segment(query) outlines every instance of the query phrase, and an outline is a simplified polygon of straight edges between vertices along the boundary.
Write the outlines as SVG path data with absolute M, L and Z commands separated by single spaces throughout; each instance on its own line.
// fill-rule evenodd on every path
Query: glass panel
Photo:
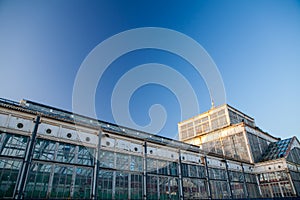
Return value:
M 182 166 L 182 176 L 185 177 L 193 177 L 204 178 L 206 177 L 205 170 L 204 166 L 194 165 L 193 165 L 182 163 L 181 168 Z
M 298 172 L 290 171 L 290 174 L 293 181 L 300 181 L 300 173 Z
M 300 181 L 294 181 L 293 184 L 294 182 L 295 189 L 298 196 L 300 196 Z
M 198 166 L 198 177 L 201 178 L 205 178 L 206 176 L 205 167 L 203 166 Z
M 56 165 L 54 168 L 54 175 L 52 189 L 50 196 L 52 198 L 71 198 L 70 193 L 71 184 L 73 171 L 74 168 L 71 166 L 64 166 Z
M 248 161 L 250 160 L 249 156 L 245 139 L 244 135 L 245 134 L 241 132 L 235 135 L 234 135 L 233 139 L 235 151 L 235 155 L 233 155 L 233 158 L 238 159 L 245 160 L 243 161 Z
M 219 124 L 218 119 L 213 119 L 215 120 L 211 120 L 212 131 L 213 130 L 214 130 L 218 128 L 219 126 Z
M 149 158 L 147 158 L 147 172 L 150 173 L 156 174 L 157 172 L 157 160 Z
M 256 175 L 255 174 L 251 174 L 245 173 L 245 176 L 246 182 L 257 183 L 256 180 L 257 182 L 256 178 Z
M 262 194 L 263 197 L 268 197 L 266 198 L 272 197 L 270 188 L 268 184 L 264 184 L 260 185 L 260 187 Z
M 125 170 L 129 170 L 130 168 L 130 164 L 129 155 L 124 154 L 116 153 L 116 169 Z
M 143 158 L 139 156 L 135 156 L 131 155 L 130 170 L 133 171 L 141 171 L 139 172 L 143 171 Z
M 218 179 L 225 180 L 227 179 L 227 175 L 225 170 L 213 168 L 209 168 L 209 175 L 210 179 Z
M 120 172 L 115 172 L 116 174 L 115 192 L 115 199 L 128 199 L 128 178 L 129 174 Z
M 58 149 L 57 154 L 56 161 L 70 163 L 75 163 L 75 147 L 77 146 L 65 143 L 60 143 Z
M 168 198 L 169 194 L 168 196 L 169 186 L 168 177 L 159 177 L 159 188 L 160 194 L 159 199 L 164 200 L 170 199 Z
M 29 174 L 26 185 L 25 192 L 25 197 L 28 198 L 46 198 L 48 189 L 48 185 L 51 171 L 52 167 L 52 164 L 49 164 L 34 162 L 30 168 Z
M 107 168 L 115 168 L 114 159 L 114 153 L 109 151 L 102 151 L 104 150 L 100 151 L 100 167 Z
M 243 183 L 231 183 L 232 195 L 233 193 L 233 198 L 238 199 L 240 199 L 245 198 L 244 185 Z
M 54 156 L 56 151 L 56 142 L 47 140 L 39 139 L 37 139 L 34 150 L 34 154 L 33 157 L 34 159 L 45 160 L 54 160 Z
M 187 178 L 183 178 L 183 185 L 184 199 L 204 199 L 208 198 L 207 187 L 207 182 L 204 180 Z
M 135 199 L 140 200 L 138 199 L 143 199 L 143 176 L 138 174 L 131 174 L 131 181 L 130 185 L 131 187 L 130 189 L 131 199 Z
M 233 138 L 231 135 L 230 137 L 226 137 L 222 138 L 223 148 L 224 146 L 224 154 L 229 157 L 235 157 L 233 156 L 237 153 L 236 152 L 234 148 L 234 143 Z
M 20 135 L 7 134 L 6 132 L 5 137 L 3 134 L 3 145 L 1 150 L 0 148 L 0 153 L 1 155 L 17 157 L 24 157 L 25 153 L 25 149 L 28 141 L 28 137 Z
M 222 145 L 220 141 L 218 140 L 213 141 L 204 143 L 202 143 L 202 149 L 206 151 L 216 153 L 222 155 L 223 155 Z M 228 155 L 230 156 L 229 153 Z
M 147 176 L 147 199 L 159 199 L 158 196 L 158 190 L 159 186 L 158 181 L 158 177 L 154 176 Z
M 178 183 L 178 178 L 174 178 L 176 177 L 172 178 L 170 176 L 169 181 L 169 185 L 170 191 L 169 189 L 170 198 L 168 199 L 172 199 L 176 200 L 179 199 Z
M 75 181 L 73 198 L 78 198 L 80 199 L 89 198 L 87 199 L 91 198 L 91 194 L 92 180 L 93 171 L 91 168 L 77 167 L 76 170 L 76 177 Z
M 234 171 L 229 171 L 229 173 L 230 181 L 243 182 L 244 180 L 244 178 L 243 173 Z
M 14 189 L 15 191 L 16 182 L 22 162 L 18 160 L 14 160 L 6 159 L 1 158 L 0 163 L 0 198 L 8 197 L 12 197 L 13 195 Z
M 168 162 L 166 161 L 161 160 L 157 160 L 158 174 L 167 175 L 168 175 Z
M 259 188 L 258 190 L 258 185 L 256 184 L 248 184 L 247 182 L 246 186 L 247 184 L 247 189 L 249 196 L 249 198 L 256 198 L 260 197 Z
M 289 197 L 294 196 L 292 190 L 291 186 L 289 182 L 281 182 L 280 184 L 283 194 L 284 197 Z M 298 189 L 300 189 L 299 187 Z M 295 185 L 296 187 L 296 184 Z
M 185 177 L 189 177 L 189 173 L 188 166 L 190 165 L 183 163 L 181 164 L 182 176 Z
M 94 162 L 94 156 L 93 156 L 95 151 L 96 150 L 92 148 L 88 148 L 83 146 L 79 146 L 78 157 L 78 164 L 87 165 L 92 166 Z
M 198 177 L 197 168 L 197 166 L 195 165 L 189 165 L 190 174 L 189 172 L 190 176 L 191 177 Z
M 226 181 L 211 181 L 210 184 L 211 182 L 211 186 L 212 198 L 215 199 L 228 199 L 230 198 L 230 194 L 228 185 Z
M 100 170 L 99 172 L 98 189 L 98 198 L 101 199 L 112 199 L 112 193 L 113 177 L 113 173 L 112 171 Z
M 279 187 L 279 183 L 272 183 L 270 184 L 272 189 L 273 197 L 282 197 L 281 192 Z
M 178 164 L 175 162 L 170 162 L 169 166 L 170 170 L 170 175 L 174 175 L 174 176 L 178 175 Z

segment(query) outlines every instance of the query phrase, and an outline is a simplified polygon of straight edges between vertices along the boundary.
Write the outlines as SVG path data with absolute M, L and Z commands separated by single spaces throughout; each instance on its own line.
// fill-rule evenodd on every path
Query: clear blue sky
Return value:
M 255 118 L 256 124 L 264 130 L 276 136 L 284 138 L 295 135 L 300 137 L 300 15 L 300 1 L 285 0 L 213 1 L 115 1 L 80 1 L 74 0 L 30 1 L 0 0 L 0 93 L 2 97 L 18 101 L 24 98 L 67 110 L 72 110 L 72 94 L 74 81 L 81 64 L 90 51 L 98 44 L 111 36 L 129 29 L 141 27 L 162 27 L 172 29 L 184 33 L 195 40 L 204 47 L 217 65 L 223 79 L 227 97 L 227 103 Z M 199 101 L 200 112 L 210 109 L 210 97 L 202 77 L 198 75 L 185 62 L 177 56 L 166 52 L 150 49 L 128 53 L 112 63 L 99 83 L 96 98 L 97 116 L 102 120 L 113 122 L 110 106 L 111 93 L 114 85 L 126 71 L 138 65 L 151 62 L 155 62 L 169 65 L 186 77 L 194 88 Z M 160 134 L 172 138 L 177 130 L 177 122 L 181 121 L 179 104 L 175 97 L 167 88 L 152 84 L 138 89 L 131 98 L 130 105 L 131 114 L 136 123 L 143 125 L 149 123 L 148 110 L 151 105 L 158 103 L 164 105 L 168 116 L 167 123 Z

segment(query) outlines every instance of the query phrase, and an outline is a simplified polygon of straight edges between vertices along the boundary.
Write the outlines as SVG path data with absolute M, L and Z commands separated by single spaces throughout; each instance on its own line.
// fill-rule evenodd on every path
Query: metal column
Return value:
M 75 191 L 76 179 L 77 173 L 76 175 L 77 167 L 78 166 L 74 166 L 73 171 L 73 172 L 71 180 L 70 196 L 72 198 L 73 198 L 74 192 Z M 79 150 L 79 146 L 77 146 L 76 145 L 75 150 L 74 154 L 75 152 L 74 162 L 77 163 L 78 163 L 78 156 Z
M 233 198 L 233 194 L 231 184 L 229 173 L 227 160 L 226 159 L 222 160 L 225 162 L 226 171 L 227 175 L 227 182 L 229 186 L 230 193 L 231 197 L 232 200 Z
M 50 198 L 52 189 L 53 182 L 55 170 L 55 164 L 52 163 L 50 174 L 48 185 L 47 194 L 46 198 Z M 59 146 L 59 142 L 56 142 L 55 145 L 55 149 L 54 156 L 53 160 L 56 160 L 57 159 L 57 155 Z
M 5 143 L 6 137 L 6 133 L 4 133 L 6 132 L 2 133 L 2 136 L 0 142 L 0 153 L 2 153 L 4 147 L 6 142 Z
M 182 168 L 181 164 L 182 166 L 181 157 L 181 151 L 179 148 L 179 160 L 178 169 L 179 181 L 180 195 L 180 199 L 182 200 L 184 199 L 183 188 L 182 172 Z
M 96 149 L 95 155 L 94 170 L 93 178 L 92 195 L 92 199 L 97 199 L 98 193 L 98 188 L 97 188 L 99 176 L 100 160 L 100 155 L 101 143 L 102 133 L 102 129 L 100 129 L 98 133 L 98 145 Z
M 147 198 L 147 142 L 144 142 L 144 150 L 143 165 L 143 183 L 144 181 L 143 186 L 143 194 L 144 200 L 148 199 Z
M 244 182 L 243 181 L 244 185 L 244 186 L 246 194 L 246 198 L 249 199 L 249 193 L 247 187 L 245 173 L 243 163 L 241 163 L 242 170 Z
M 24 197 L 24 192 L 27 179 L 32 160 L 34 146 L 37 134 L 38 127 L 40 123 L 40 116 L 37 116 L 34 122 L 35 123 L 33 131 L 26 147 L 26 150 L 23 162 L 23 164 L 20 171 L 20 175 L 17 180 L 16 185 L 17 185 L 14 197 L 16 199 L 23 199 Z
M 208 189 L 208 198 L 211 199 L 212 199 L 212 194 L 210 181 L 209 174 L 208 166 L 207 162 L 207 158 L 208 157 L 204 156 L 204 160 L 206 172 L 206 177 Z

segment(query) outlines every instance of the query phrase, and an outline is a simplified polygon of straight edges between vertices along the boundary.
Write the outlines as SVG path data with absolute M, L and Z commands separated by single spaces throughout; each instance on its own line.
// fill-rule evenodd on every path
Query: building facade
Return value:
M 211 147 L 211 139 L 202 137 L 199 142 L 194 131 L 195 143 L 190 145 L 187 142 L 193 143 L 193 138 L 189 136 L 186 142 L 178 141 L 86 117 L 59 109 L 29 101 L 22 100 L 20 103 L 0 98 L 0 199 L 7 199 L 141 199 L 224 199 L 259 198 L 268 194 L 275 196 L 273 190 L 277 187 L 281 196 L 299 196 L 299 145 L 299 141 L 295 138 L 283 142 L 245 123 L 245 119 L 252 123 L 251 118 L 245 118 L 240 128 L 238 123 L 221 127 L 233 126 L 234 130 L 228 130 L 224 136 L 229 137 L 227 145 L 234 145 L 233 149 L 228 147 L 220 140 L 221 146 Z M 249 146 L 240 153 L 237 145 L 239 140 L 250 146 L 246 132 L 239 133 L 245 129 L 255 136 L 257 140 L 266 140 L 267 144 L 259 142 L 261 150 L 253 149 Z M 283 156 L 275 157 L 271 152 L 280 149 L 288 144 Z M 252 153 L 257 152 L 266 161 L 256 162 Z M 213 133 L 213 129 L 207 130 L 202 128 L 201 133 L 206 134 Z M 218 119 L 217 125 L 224 124 L 223 119 Z M 180 133 L 186 129 L 180 126 Z M 221 151 L 230 153 L 224 155 Z M 208 147 L 209 151 L 204 150 Z
M 201 150 L 244 162 L 252 164 L 254 173 L 257 178 L 261 197 L 269 198 L 282 197 L 287 197 L 300 196 L 300 186 L 299 182 L 300 170 L 300 145 L 298 139 L 295 137 L 282 140 L 271 135 L 263 131 L 255 125 L 254 119 L 226 104 L 212 109 L 208 111 L 178 124 L 179 134 L 179 139 L 184 142 L 199 146 Z

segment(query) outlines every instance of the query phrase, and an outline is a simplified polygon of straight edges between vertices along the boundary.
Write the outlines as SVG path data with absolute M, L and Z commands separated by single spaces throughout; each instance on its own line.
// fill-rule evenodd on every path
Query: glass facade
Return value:
M 275 172 L 271 172 L 267 173 L 259 174 L 259 179 L 262 196 L 267 198 L 284 197 L 289 197 L 296 196 L 293 192 L 291 182 L 288 173 L 285 171 L 279 171 Z
M 287 159 L 297 167 L 286 170 L 281 168 L 279 172 L 261 173 L 253 172 L 254 165 L 250 163 L 245 145 L 245 133 L 238 130 L 235 134 L 227 135 L 209 144 L 215 153 L 219 153 L 222 155 L 210 154 L 201 150 L 196 146 L 110 124 L 103 122 L 96 124 L 96 120 L 88 120 L 81 116 L 80 120 L 80 130 L 76 132 L 69 113 L 57 112 L 45 107 L 38 112 L 45 112 L 43 116 L 34 116 L 31 109 L 24 118 L 20 117 L 23 111 L 18 110 L 11 114 L 0 111 L 0 198 L 29 199 L 182 199 L 232 199 L 274 197 L 290 197 L 299 194 L 299 188 L 300 184 L 298 159 L 299 151 L 296 147 Z M 222 117 L 227 113 L 224 109 L 210 114 L 215 126 L 223 126 L 225 122 Z M 199 120 L 197 129 L 198 133 L 205 131 L 207 121 L 205 117 Z M 38 110 L 40 105 L 29 108 Z M 87 140 L 82 141 L 77 138 L 81 136 Z M 264 143 L 258 140 L 259 145 Z M 27 130 L 22 129 L 23 125 Z
M 90 198 L 93 174 L 94 158 L 92 154 L 94 150 L 82 146 L 42 139 L 37 139 L 34 148 L 33 157 L 33 161 L 30 168 L 25 190 L 25 198 L 81 198 Z
M 253 127 L 255 127 L 255 124 L 253 119 L 249 119 L 249 118 L 242 115 L 242 114 L 235 111 L 231 109 L 229 109 L 228 112 L 229 112 L 229 116 L 231 124 L 237 124 L 243 122 Z
M 26 147 L 28 143 L 28 137 L 26 137 L 21 135 L 17 135 L 5 133 L 1 133 L 0 153 L 0 198 L 11 198 L 14 196 L 14 192 L 16 187 L 16 184 L 18 179 L 25 154 Z
M 183 125 L 179 125 L 180 133 L 180 139 L 182 140 L 207 133 L 208 132 L 229 125 L 227 118 L 225 109 L 222 109 L 207 115 L 200 118 L 195 119 L 182 124 Z
M 182 122 L 178 124 L 179 132 L 179 138 L 180 140 L 184 140 L 189 139 L 196 136 L 202 135 L 209 132 L 228 126 L 232 124 L 238 124 L 243 122 L 252 127 L 255 127 L 254 119 L 251 118 L 227 105 L 223 105 L 218 108 L 214 108 L 210 110 L 210 111 L 200 115 L 192 118 L 186 121 Z
M 211 152 L 233 158 L 249 162 L 250 160 L 244 135 L 243 132 L 241 132 L 234 135 L 218 138 L 217 140 L 209 141 L 211 142 L 202 143 L 202 149 L 206 151 Z
M 16 186 L 16 181 L 21 167 L 22 161 L 17 159 L 9 159 L 1 158 L 0 163 L 0 170 L 1 168 L 0 175 L 0 198 L 12 198 L 13 196 L 14 190 Z
M 204 199 L 208 198 L 209 195 L 207 182 L 206 177 L 206 171 L 204 166 L 200 165 L 182 163 L 181 167 L 182 167 L 183 187 L 183 194 L 184 198 L 189 199 Z
M 165 151 L 173 153 L 168 159 L 163 156 L 157 156 L 153 153 L 146 156 L 143 152 L 133 152 L 124 150 L 120 150 L 119 146 L 121 139 L 115 139 L 114 145 L 110 147 L 101 147 L 99 150 L 99 166 L 95 160 L 96 152 L 95 148 L 88 148 L 78 144 L 70 143 L 37 137 L 32 149 L 32 161 L 28 169 L 28 175 L 23 190 L 23 197 L 30 199 L 36 198 L 41 199 L 66 199 L 70 198 L 77 199 L 89 199 L 93 197 L 93 188 L 94 180 L 97 180 L 95 193 L 98 199 L 178 199 L 182 198 L 187 199 L 207 199 L 211 196 L 213 198 L 230 198 L 230 188 L 228 184 L 231 183 L 232 192 L 234 198 L 240 198 L 245 197 L 244 187 L 251 188 L 251 183 L 254 187 L 258 185 L 249 180 L 249 184 L 244 184 L 241 173 L 235 172 L 229 172 L 229 178 L 225 169 L 212 168 L 208 168 L 209 177 L 206 168 L 201 162 L 201 154 L 195 154 L 199 163 L 189 162 L 188 157 L 181 163 L 176 155 L 177 149 L 169 149 Z M 29 137 L 20 135 L 1 132 L 0 191 L 0 198 L 14 198 L 17 194 L 17 187 L 22 167 L 24 167 L 24 158 L 29 147 Z M 157 147 L 157 148 L 164 152 L 165 146 Z M 98 179 L 94 178 L 96 172 Z M 95 166 L 99 169 L 95 171 Z M 114 139 L 110 137 L 111 142 Z
M 143 157 L 139 156 L 116 152 L 104 150 L 100 151 L 100 163 L 98 183 L 98 199 L 139 199 L 143 198 Z
M 281 158 L 285 157 L 287 153 L 287 151 L 292 140 L 292 138 L 288 138 L 290 139 L 280 140 L 281 141 L 271 143 L 268 147 L 267 143 L 262 146 L 264 147 L 263 149 L 264 155 L 263 153 L 262 159 L 259 160 L 265 161 L 274 159 Z M 261 144 L 262 143 L 260 139 L 259 144 Z M 289 156 L 290 158 L 291 154 L 289 154 Z M 293 159 L 292 162 L 294 161 Z M 266 141 L 264 142 L 266 143 Z M 295 149 L 297 149 L 296 147 Z M 289 161 L 289 157 L 288 159 Z

